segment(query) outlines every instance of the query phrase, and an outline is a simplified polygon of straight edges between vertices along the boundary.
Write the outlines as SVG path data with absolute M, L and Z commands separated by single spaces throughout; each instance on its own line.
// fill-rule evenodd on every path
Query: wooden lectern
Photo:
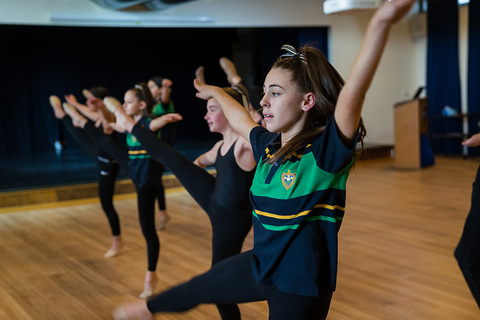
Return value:
M 397 103 L 394 107 L 395 133 L 395 167 L 403 169 L 418 169 L 422 167 L 421 162 L 422 151 L 421 142 L 421 135 L 428 135 L 428 98 L 418 98 L 413 100 Z

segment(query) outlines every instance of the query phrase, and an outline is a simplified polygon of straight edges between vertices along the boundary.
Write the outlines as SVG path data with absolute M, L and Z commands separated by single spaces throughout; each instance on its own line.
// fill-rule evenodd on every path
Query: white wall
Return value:
M 207 16 L 213 18 L 213 21 L 200 23 L 174 22 L 138 23 L 133 22 L 133 26 L 184 27 L 234 27 L 285 26 L 329 26 L 331 31 L 330 38 L 330 56 L 333 64 L 346 79 L 361 42 L 371 12 L 329 16 L 323 15 L 322 0 L 197 0 L 183 5 L 174 6 L 170 9 L 154 13 L 153 15 L 178 19 L 195 16 Z M 413 95 L 418 86 L 425 85 L 425 39 L 411 40 L 409 29 L 409 19 L 407 18 L 392 29 L 390 40 L 372 85 L 367 95 L 363 116 L 367 129 L 367 143 L 394 144 L 393 131 L 393 105 L 397 102 Z M 87 0 L 17 0 L 0 2 L 0 24 L 33 24 L 46 25 L 55 24 L 132 26 L 132 22 L 100 23 L 51 23 L 50 18 L 51 13 L 71 13 L 79 17 L 120 17 L 137 13 L 125 12 L 115 12 L 99 7 Z M 153 13 L 140 13 L 147 17 Z
M 394 128 L 393 107 L 395 103 L 409 98 L 413 96 L 418 87 L 426 84 L 425 43 L 425 38 L 413 40 L 410 34 L 410 19 L 405 19 L 392 28 L 389 41 L 372 84 L 367 94 L 363 113 L 363 117 L 367 130 L 367 143 L 382 144 L 394 144 Z M 332 62 L 346 79 L 355 57 L 353 53 L 359 48 L 371 13 L 358 15 L 338 17 L 331 25 L 331 52 Z
M 200 27 L 227 27 L 231 26 L 240 27 L 295 25 L 302 26 L 318 24 L 319 19 L 323 14 L 323 1 L 318 0 L 195 0 L 177 5 L 172 5 L 165 10 L 154 12 L 150 12 L 134 10 L 126 11 L 115 11 L 106 9 L 95 4 L 89 0 L 21 0 L 9 1 L 5 0 L 0 2 L 0 23 L 52 24 L 50 17 L 61 15 L 84 20 L 84 22 L 64 22 L 52 23 L 59 25 L 80 25 L 137 26 Z M 208 17 L 214 21 L 198 22 L 186 22 L 189 18 Z M 158 18 L 158 22 L 142 22 L 146 20 L 153 20 Z M 123 19 L 130 20 L 130 22 L 118 21 Z

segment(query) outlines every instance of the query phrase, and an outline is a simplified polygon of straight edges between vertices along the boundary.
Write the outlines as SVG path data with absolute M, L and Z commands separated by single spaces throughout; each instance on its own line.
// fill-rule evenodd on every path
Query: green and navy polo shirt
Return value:
M 331 119 L 322 134 L 317 137 L 309 144 L 282 163 L 268 164 L 264 161 L 273 154 L 280 142 L 280 134 L 271 133 L 261 126 L 256 127 L 249 133 L 257 168 L 250 191 L 250 197 L 253 207 L 254 248 L 252 261 L 254 274 L 259 283 L 273 285 L 284 292 L 301 295 L 318 296 L 321 286 L 334 292 L 336 283 L 337 263 L 337 234 L 345 212 L 346 182 L 354 160 L 355 147 L 349 148 L 345 147 L 337 133 L 335 121 Z
M 163 171 L 163 166 L 158 162 L 151 158 L 151 157 L 132 133 L 128 133 L 126 137 L 127 147 L 128 145 L 129 165 L 129 174 L 136 188 L 152 188 L 161 185 L 161 178 Z M 141 118 L 137 123 L 148 129 L 151 119 L 149 118 Z M 159 135 L 161 131 L 157 131 L 157 135 Z
M 153 108 L 152 113 L 154 116 L 154 117 L 158 117 L 168 113 L 174 113 L 175 111 L 174 105 L 172 101 L 167 102 L 169 103 L 164 104 L 161 102 L 157 103 Z

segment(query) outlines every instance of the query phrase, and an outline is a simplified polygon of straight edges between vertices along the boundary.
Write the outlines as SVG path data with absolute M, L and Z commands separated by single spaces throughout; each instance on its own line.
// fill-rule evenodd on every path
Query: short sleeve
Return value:
M 355 153 L 358 136 L 358 131 L 351 148 L 345 146 L 339 135 L 334 118 L 332 117 L 326 125 L 324 133 L 314 140 L 312 144 L 312 150 L 314 153 L 318 167 L 328 172 L 335 173 L 340 171 L 350 164 Z
M 262 156 L 265 155 L 265 150 L 270 142 L 271 142 L 279 135 L 276 133 L 272 133 L 268 131 L 268 130 L 261 126 L 255 126 L 250 132 L 250 141 L 252 148 L 254 158 L 257 164 L 260 162 Z

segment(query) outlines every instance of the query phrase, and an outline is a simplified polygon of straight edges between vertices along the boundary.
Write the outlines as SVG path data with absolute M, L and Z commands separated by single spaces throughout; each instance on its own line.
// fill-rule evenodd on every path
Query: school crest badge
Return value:
M 296 177 L 296 173 L 291 173 L 289 169 L 287 173 L 283 172 L 282 175 L 282 183 L 286 190 L 288 190 L 291 188 L 295 181 Z

